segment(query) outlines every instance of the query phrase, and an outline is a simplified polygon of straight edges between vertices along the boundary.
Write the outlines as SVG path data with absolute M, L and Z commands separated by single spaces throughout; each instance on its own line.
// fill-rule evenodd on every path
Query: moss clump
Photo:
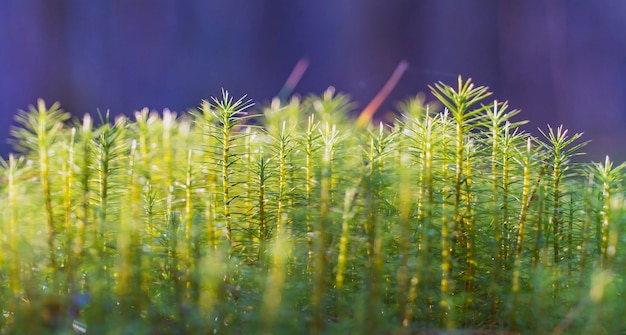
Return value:
M 619 318 L 625 310 L 619 299 L 624 290 L 623 224 L 626 220 L 622 182 L 624 165 L 614 166 L 612 162 L 581 164 L 571 162 L 585 143 L 562 127 L 548 128 L 537 137 L 519 130 L 518 110 L 510 110 L 506 103 L 486 101 L 489 91 L 460 78 L 456 88 L 440 83 L 430 88 L 438 103 L 428 105 L 419 97 L 400 104 L 400 116 L 389 125 L 361 126 L 347 116 L 353 106 L 346 96 L 329 91 L 322 95 L 274 102 L 255 114 L 246 99 L 233 100 L 227 93 L 184 115 L 143 111 L 111 121 L 106 115 L 96 127 L 88 115 L 80 123 L 66 124 L 68 117 L 56 104 L 49 107 L 42 101 L 17 117 L 21 127 L 13 131 L 16 148 L 23 153 L 0 161 L 0 228 L 3 233 L 0 251 L 0 333 L 68 332 L 123 333 L 352 333 L 416 332 L 438 328 L 502 330 L 530 333 L 619 333 L 625 329 Z

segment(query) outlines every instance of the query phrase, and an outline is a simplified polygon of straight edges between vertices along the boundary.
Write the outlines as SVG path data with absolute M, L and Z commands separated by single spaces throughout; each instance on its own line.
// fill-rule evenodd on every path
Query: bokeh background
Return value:
M 14 113 L 43 98 L 50 103 L 58 100 L 65 110 L 77 116 L 107 109 L 113 114 L 129 113 L 143 107 L 184 111 L 198 105 L 202 99 L 219 95 L 222 87 L 237 97 L 244 94 L 261 104 L 277 94 L 297 61 L 305 56 L 311 64 L 296 89 L 297 94 L 322 93 L 329 85 L 349 94 L 362 107 L 374 96 L 400 61 L 407 60 L 411 65 L 383 108 L 392 111 L 396 102 L 427 90 L 427 85 L 439 81 L 454 85 L 458 74 L 490 87 L 496 98 L 509 100 L 512 107 L 523 109 L 522 117 L 532 121 L 527 130 L 535 132 L 537 127 L 562 124 L 592 140 L 586 160 L 600 160 L 608 153 L 615 160 L 626 160 L 626 0 L 571 1 L 485 0 L 328 0 L 306 1 L 282 0 L 120 0 L 98 1 L 70 0 L 1 0 L 0 5 L 0 113 L 4 121 L 0 123 L 0 153 L 5 157 L 10 148 L 6 142 Z

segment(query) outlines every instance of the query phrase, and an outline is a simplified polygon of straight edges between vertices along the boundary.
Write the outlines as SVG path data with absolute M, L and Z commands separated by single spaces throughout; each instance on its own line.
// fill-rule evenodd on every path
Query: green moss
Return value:
M 21 127 L 12 131 L 19 152 L 0 162 L 0 311 L 0 333 L 66 332 L 71 328 L 96 333 L 321 333 L 384 333 L 439 328 L 512 330 L 527 333 L 621 333 L 626 326 L 621 323 L 625 257 L 623 227 L 626 217 L 623 182 L 624 165 L 614 166 L 608 157 L 605 162 L 584 164 L 571 162 L 584 145 L 579 134 L 570 135 L 563 127 L 548 128 L 536 137 L 517 128 L 526 121 L 513 121 L 520 110 L 509 110 L 506 103 L 485 101 L 490 92 L 460 78 L 456 88 L 440 83 L 430 88 L 438 104 L 427 105 L 421 95 L 399 106 L 401 114 L 391 124 L 361 127 L 348 116 L 353 106 L 347 97 L 329 90 L 320 97 L 294 98 L 287 102 L 276 100 L 256 113 L 245 99 L 234 100 L 226 93 L 187 114 L 136 112 L 134 119 L 121 117 L 112 122 L 106 115 L 95 128 L 87 115 L 81 124 L 64 124 L 68 117 L 57 104 L 47 107 L 43 101 L 17 117 Z

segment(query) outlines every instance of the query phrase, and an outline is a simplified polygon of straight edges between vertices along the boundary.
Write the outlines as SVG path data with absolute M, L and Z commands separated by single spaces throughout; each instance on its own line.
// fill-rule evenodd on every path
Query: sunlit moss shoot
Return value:
M 583 134 L 571 134 L 563 127 L 519 128 L 527 122 L 505 102 L 490 101 L 488 89 L 460 77 L 453 87 L 441 82 L 431 86 L 432 103 L 422 94 L 399 105 L 396 120 L 356 123 L 354 103 L 331 88 L 319 96 L 297 97 L 255 107 L 245 98 L 234 98 L 226 91 L 187 113 L 141 110 L 128 117 L 111 118 L 108 113 L 71 122 L 58 103 L 48 105 L 42 100 L 18 113 L 12 139 L 16 151 L 0 161 L 0 334 L 128 333 L 147 334 L 415 334 L 459 332 L 543 334 L 619 334 L 625 332 L 623 296 L 626 292 L 626 210 L 623 179 L 626 165 L 610 161 L 582 163 Z

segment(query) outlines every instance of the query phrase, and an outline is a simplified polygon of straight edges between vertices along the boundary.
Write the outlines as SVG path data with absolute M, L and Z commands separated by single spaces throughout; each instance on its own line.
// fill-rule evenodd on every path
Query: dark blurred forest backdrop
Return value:
M 538 133 L 535 128 L 561 124 L 591 140 L 586 160 L 599 160 L 609 153 L 615 161 L 626 159 L 626 4 L 624 0 L 569 1 L 423 0 L 329 0 L 307 1 L 285 0 L 132 0 L 91 1 L 75 0 L 1 0 L 0 5 L 0 113 L 5 121 L 0 123 L 0 153 L 5 157 L 10 148 L 6 142 L 14 113 L 43 98 L 50 103 L 58 100 L 65 110 L 77 116 L 109 109 L 113 115 L 132 112 L 145 106 L 159 110 L 167 107 L 178 112 L 200 105 L 200 100 L 219 95 L 222 87 L 236 97 L 245 94 L 261 104 L 275 96 L 298 60 L 305 56 L 311 64 L 295 91 L 300 94 L 322 93 L 329 85 L 349 94 L 363 107 L 377 92 L 400 61 L 407 60 L 411 65 L 383 108 L 391 111 L 397 102 L 427 89 L 427 85 L 439 81 L 454 85 L 458 74 L 490 87 L 498 99 L 508 99 L 513 107 L 523 109 L 522 117 L 531 120 L 528 130 Z

